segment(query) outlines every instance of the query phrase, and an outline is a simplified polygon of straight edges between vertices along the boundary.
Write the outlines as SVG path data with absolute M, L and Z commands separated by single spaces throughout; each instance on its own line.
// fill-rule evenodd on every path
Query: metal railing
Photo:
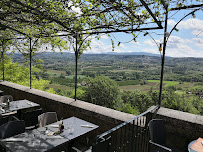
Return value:
M 111 140 L 109 146 L 109 152 L 148 152 L 149 148 L 149 139 L 148 122 L 151 120 L 153 116 L 153 112 L 159 108 L 159 105 L 157 105 L 152 108 L 125 122 L 101 134 L 95 138 L 95 144 L 102 140 L 107 139 L 105 138 L 111 137 Z

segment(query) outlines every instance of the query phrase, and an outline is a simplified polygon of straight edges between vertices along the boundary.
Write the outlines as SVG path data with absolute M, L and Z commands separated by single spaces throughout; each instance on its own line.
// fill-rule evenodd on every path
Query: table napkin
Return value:
M 203 140 L 203 138 L 200 138 L 200 137 L 189 147 L 192 149 L 198 152 L 203 152 L 203 145 L 201 143 Z

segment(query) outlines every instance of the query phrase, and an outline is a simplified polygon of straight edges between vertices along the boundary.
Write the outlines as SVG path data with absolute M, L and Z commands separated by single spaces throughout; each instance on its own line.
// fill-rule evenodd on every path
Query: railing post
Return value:
M 5 73 L 4 60 L 4 51 L 5 51 L 4 47 L 5 41 L 3 39 L 2 44 L 2 57 L 3 71 L 3 82 L 5 79 Z
M 164 37 L 163 52 L 162 58 L 161 71 L 160 86 L 159 101 L 159 103 L 157 104 L 161 105 L 162 97 L 162 93 L 163 81 L 164 67 L 165 56 L 166 44 L 166 39 L 167 41 L 166 37 L 167 38 L 165 33 L 167 32 L 167 27 L 168 13 L 168 6 L 166 6 L 166 11 L 165 22 L 164 33 Z
M 32 64 L 32 45 L 31 47 L 32 40 L 33 39 L 29 38 L 30 42 L 30 90 L 32 87 L 32 66 L 31 68 Z
M 75 41 L 76 39 L 75 53 L 75 98 L 74 96 L 75 100 L 76 102 L 77 96 L 77 72 L 78 68 L 77 70 L 78 66 L 78 34 L 76 34 Z

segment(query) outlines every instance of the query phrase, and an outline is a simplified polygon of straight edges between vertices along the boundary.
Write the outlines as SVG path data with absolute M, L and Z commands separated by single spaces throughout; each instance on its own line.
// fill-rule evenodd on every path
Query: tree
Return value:
M 7 56 L 5 56 L 5 61 L 4 59 L 5 66 L 4 64 L 5 70 L 5 80 L 11 82 L 26 86 L 29 86 L 30 84 L 30 77 L 29 72 L 30 72 L 28 67 L 20 65 L 19 63 L 13 63 L 11 58 L 10 58 Z M 53 89 L 46 89 L 46 87 L 49 83 L 49 81 L 48 80 L 44 80 L 40 77 L 36 78 L 36 76 L 34 75 L 32 75 L 32 87 L 40 90 L 44 90 L 48 92 L 54 93 Z M 32 69 L 33 73 L 39 73 L 40 71 L 40 69 L 38 69 L 33 66 Z M 2 74 L 3 64 L 1 61 L 0 65 L 1 73 L 0 71 L 0 76 L 2 79 Z
M 109 78 L 101 76 L 93 78 L 88 77 L 85 81 L 87 85 L 87 87 L 85 90 L 85 101 L 89 102 L 103 106 L 110 108 L 116 108 L 121 100 L 120 99 L 119 93 L 120 93 L 117 83 Z
M 124 103 L 126 104 L 122 104 L 122 106 L 119 106 L 121 107 L 117 110 L 127 113 L 134 114 L 138 115 L 139 113 L 139 109 L 138 111 L 137 107 L 133 107 L 133 109 L 130 103 Z

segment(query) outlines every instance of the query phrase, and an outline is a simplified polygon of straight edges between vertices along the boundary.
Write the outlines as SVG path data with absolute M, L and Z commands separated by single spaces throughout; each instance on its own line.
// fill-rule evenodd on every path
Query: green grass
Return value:
M 78 79 L 81 78 L 79 79 L 83 79 L 87 76 L 83 75 L 77 75 Z M 73 77 L 76 75 L 72 75 L 68 76 L 65 76 L 66 78 L 73 79 Z
M 72 90 L 75 89 L 64 85 L 56 84 L 48 84 L 48 87 L 51 88 L 55 89 L 68 90 Z
M 120 90 L 122 91 L 126 90 L 124 91 L 134 91 L 147 92 L 151 90 L 151 87 L 153 91 L 156 91 L 154 90 L 158 91 L 159 90 L 159 86 L 152 87 L 153 86 L 146 84 L 148 85 L 133 85 L 123 86 L 119 86 Z
M 124 69 L 114 69 L 112 70 L 108 70 L 111 72 L 124 72 L 129 73 L 136 72 L 140 72 L 141 73 L 145 71 L 138 70 Z
M 131 80 L 127 81 L 117 81 L 117 84 L 120 86 L 135 85 L 139 84 L 139 80 Z
M 48 73 L 51 77 L 58 77 L 62 74 L 60 73 L 65 74 L 65 71 L 53 70 L 48 70 L 47 74 Z
M 165 87 L 170 86 L 174 86 L 179 84 L 179 82 L 177 81 L 163 81 L 164 84 L 166 84 Z M 160 83 L 160 80 L 148 80 L 148 82 L 159 83 Z

